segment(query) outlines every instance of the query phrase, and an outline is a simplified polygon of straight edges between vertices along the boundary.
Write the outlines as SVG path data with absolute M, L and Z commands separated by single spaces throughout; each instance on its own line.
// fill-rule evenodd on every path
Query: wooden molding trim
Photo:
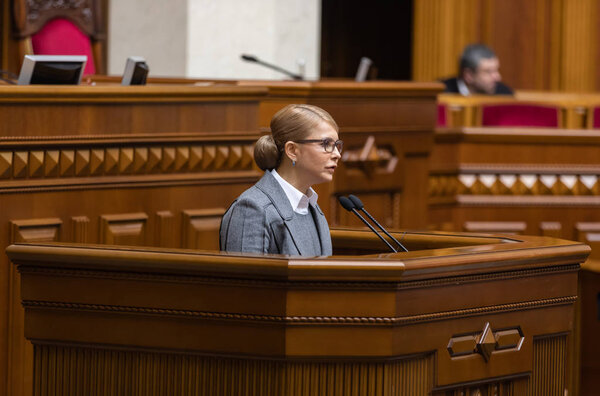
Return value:
M 79 104 L 84 103 L 132 104 L 137 103 L 185 103 L 208 102 L 257 102 L 267 94 L 268 89 L 263 86 L 244 87 L 231 85 L 225 86 L 166 85 L 133 86 L 128 87 L 105 85 L 57 86 L 5 86 L 0 92 L 0 103 L 75 103 Z M 436 92 L 427 92 L 434 97 Z
M 586 172 L 572 173 L 565 171 L 553 173 L 531 171 L 530 173 L 510 172 L 490 169 L 482 172 L 462 171 L 451 174 L 437 173 L 432 173 L 429 178 L 429 198 L 461 196 L 485 196 L 504 197 L 519 196 L 519 200 L 535 197 L 546 198 L 569 197 L 568 201 L 585 197 L 589 203 L 600 204 L 597 198 L 600 197 L 600 169 L 595 169 L 595 173 Z
M 223 182 L 256 181 L 260 174 L 254 167 L 253 148 L 256 137 L 233 133 L 218 137 L 214 135 L 168 134 L 157 136 L 139 135 L 133 136 L 69 137 L 64 139 L 32 138 L 0 139 L 0 193 L 68 190 L 92 188 L 116 188 L 126 186 L 158 186 Z
M 166 316 L 191 317 L 213 320 L 225 320 L 279 323 L 284 323 L 292 325 L 367 325 L 389 325 L 396 326 L 424 322 L 429 322 L 449 319 L 459 317 L 469 317 L 497 313 L 502 313 L 543 308 L 552 306 L 573 304 L 577 299 L 576 295 L 570 296 L 498 305 L 416 315 L 393 317 L 316 316 L 286 316 L 232 313 L 166 309 L 147 307 L 134 307 L 98 304 L 89 304 L 43 301 L 23 300 L 23 306 L 27 309 L 52 309 L 56 310 L 108 312 Z
M 93 177 L 123 175 L 141 175 L 159 173 L 185 173 L 209 171 L 240 170 L 253 170 L 253 143 L 223 143 L 201 144 L 197 142 L 184 142 L 177 144 L 170 142 L 161 142 L 157 144 L 131 144 L 121 141 L 117 147 L 107 143 L 88 145 L 64 142 L 62 147 L 42 146 L 35 149 L 22 147 L 11 150 L 0 150 L 0 180 L 12 180 L 79 177 Z
M 559 266 L 547 267 L 474 275 L 446 277 L 435 279 L 400 282 L 321 282 L 288 282 L 269 280 L 262 280 L 206 277 L 184 276 L 142 273 L 115 272 L 84 270 L 71 270 L 51 268 L 27 266 L 20 267 L 19 271 L 24 274 L 41 274 L 65 277 L 110 279 L 163 281 L 213 285 L 218 284 L 264 287 L 283 287 L 295 289 L 313 289 L 317 288 L 328 289 L 365 289 L 396 290 L 449 285 L 489 281 L 494 280 L 503 280 L 535 276 L 542 274 L 578 271 L 580 267 L 578 263 Z

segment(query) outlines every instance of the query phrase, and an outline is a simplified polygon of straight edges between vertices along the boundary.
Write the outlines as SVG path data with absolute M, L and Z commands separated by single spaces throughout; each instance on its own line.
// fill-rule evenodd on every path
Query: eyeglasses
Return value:
M 343 149 L 343 141 L 341 140 L 334 141 L 333 139 L 327 138 L 321 139 L 309 139 L 293 141 L 296 143 L 320 143 L 323 147 L 325 152 L 330 153 L 334 152 L 334 148 L 337 148 L 338 152 L 341 153 Z

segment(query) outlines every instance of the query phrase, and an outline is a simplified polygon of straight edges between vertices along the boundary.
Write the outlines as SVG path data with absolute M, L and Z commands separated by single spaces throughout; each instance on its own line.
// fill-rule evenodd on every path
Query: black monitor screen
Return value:
M 37 61 L 33 69 L 30 84 L 79 84 L 79 80 L 84 64 L 81 62 L 51 62 Z
M 144 62 L 137 62 L 135 65 L 133 73 L 131 80 L 131 85 L 145 85 L 146 83 L 147 77 L 149 70 L 148 65 Z

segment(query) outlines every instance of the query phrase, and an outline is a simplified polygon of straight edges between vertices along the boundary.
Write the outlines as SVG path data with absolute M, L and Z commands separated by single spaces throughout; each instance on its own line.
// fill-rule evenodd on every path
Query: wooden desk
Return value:
M 231 201 L 260 177 L 252 161 L 253 145 L 259 135 L 265 108 L 275 109 L 291 102 L 314 103 L 331 111 L 341 125 L 347 154 L 337 172 L 335 185 L 320 187 L 320 201 L 331 223 L 352 224 L 355 220 L 337 210 L 338 194 L 357 193 L 373 213 L 387 225 L 426 227 L 426 181 L 435 121 L 435 96 L 443 87 L 439 84 L 384 83 L 304 83 L 300 89 L 292 83 L 274 83 L 268 87 L 257 85 L 236 86 L 233 82 L 211 82 L 211 86 L 195 86 L 189 80 L 159 81 L 152 85 L 122 87 L 109 78 L 92 85 L 55 87 L 49 86 L 0 86 L 0 213 L 0 248 L 15 242 L 54 241 L 204 249 L 217 249 L 220 218 Z M 0 260 L 0 319 L 0 394 L 29 395 L 32 385 L 32 349 L 23 336 L 23 312 L 20 302 L 19 277 L 4 255 Z
M 592 246 L 593 257 L 600 253 L 598 239 L 600 232 L 600 192 L 598 156 L 600 149 L 600 130 L 537 129 L 525 128 L 457 128 L 436 130 L 436 142 L 431 159 L 429 214 L 433 228 L 479 232 L 499 232 L 557 237 L 580 241 Z M 600 290 L 597 260 L 583 264 L 580 293 L 581 301 L 579 322 L 581 334 L 582 396 L 594 396 L 600 385 L 598 381 L 600 347 L 597 342 L 599 326 L 597 297 Z M 578 376 L 578 366 L 574 366 Z
M 150 86 L 140 87 L 94 86 L 57 87 L 49 86 L 1 86 L 0 94 L 0 248 L 18 241 L 57 241 L 218 249 L 217 234 L 222 214 L 227 206 L 239 193 L 253 184 L 262 175 L 253 167 L 253 145 L 258 136 L 258 105 L 268 90 L 257 87 L 236 87 Z M 33 350 L 23 335 L 23 310 L 21 306 L 19 275 L 3 254 L 0 261 L 0 394 L 30 395 L 32 386 Z
M 428 248 L 407 253 L 319 258 L 296 258 L 222 254 L 216 252 L 49 244 L 12 245 L 6 252 L 21 272 L 22 301 L 26 311 L 25 334 L 35 347 L 34 394 L 186 394 L 292 395 L 309 394 L 352 395 L 445 395 L 450 394 L 561 395 L 572 388 L 569 368 L 573 361 L 572 339 L 573 305 L 577 298 L 577 271 L 590 250 L 585 244 L 532 237 L 510 238 L 453 234 L 405 234 L 408 249 Z M 368 232 L 333 231 L 334 249 L 341 252 L 368 246 L 367 252 L 377 248 L 377 239 Z

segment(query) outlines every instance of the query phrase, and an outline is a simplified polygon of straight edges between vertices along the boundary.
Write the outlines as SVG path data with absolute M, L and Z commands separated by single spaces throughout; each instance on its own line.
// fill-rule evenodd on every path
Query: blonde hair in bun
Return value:
M 263 171 L 275 169 L 279 166 L 280 153 L 273 139 L 272 135 L 265 135 L 260 137 L 256 143 L 254 149 L 254 159 L 256 163 Z
M 339 132 L 339 129 L 336 123 L 328 112 L 316 106 L 305 104 L 290 104 L 278 111 L 273 117 L 270 124 L 272 134 L 263 136 L 257 140 L 254 150 L 254 159 L 258 166 L 263 170 L 268 170 L 277 169 L 281 162 L 286 142 L 305 139 L 310 134 L 310 130 L 319 126 L 320 123 L 326 122 Z

